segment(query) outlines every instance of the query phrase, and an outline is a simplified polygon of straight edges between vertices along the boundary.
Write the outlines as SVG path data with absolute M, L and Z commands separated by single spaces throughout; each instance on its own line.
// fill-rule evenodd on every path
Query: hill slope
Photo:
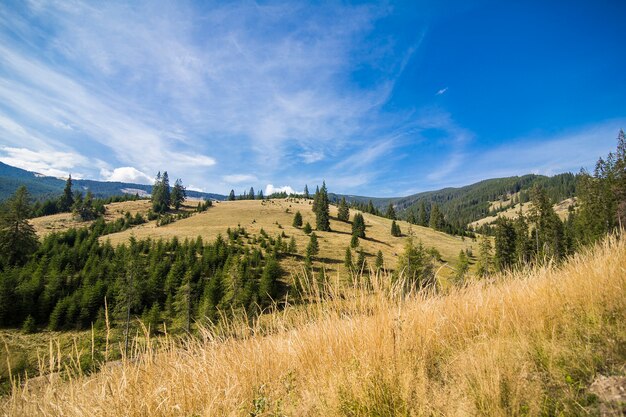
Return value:
M 91 377 L 76 375 L 65 383 L 58 377 L 48 384 L 26 385 L 1 402 L 0 407 L 8 415 L 154 415 L 349 415 L 460 415 L 599 415 L 601 409 L 620 415 L 624 407 L 592 394 L 589 387 L 597 374 L 616 375 L 624 372 L 626 333 L 623 319 L 626 315 L 626 240 L 613 240 L 591 252 L 576 256 L 559 270 L 543 269 L 493 279 L 493 283 L 478 282 L 448 294 L 425 298 L 416 294 L 396 298 L 385 276 L 373 281 L 373 291 L 332 292 L 333 297 L 304 309 L 290 307 L 248 327 L 248 322 L 234 323 L 225 335 L 207 333 L 180 346 L 170 339 L 158 348 L 154 341 L 139 341 L 132 358 Z

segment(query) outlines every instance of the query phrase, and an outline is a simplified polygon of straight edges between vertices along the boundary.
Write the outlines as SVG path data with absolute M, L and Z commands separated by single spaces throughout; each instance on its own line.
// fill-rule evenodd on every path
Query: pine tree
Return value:
M 315 233 L 313 231 L 310 236 L 310 240 L 308 245 L 307 248 L 307 254 L 310 256 L 314 256 L 318 254 L 319 252 L 319 245 L 317 237 Z
M 268 258 L 259 282 L 259 297 L 261 306 L 266 306 L 270 305 L 272 301 L 277 299 L 279 295 L 279 291 L 278 280 L 282 274 L 282 270 L 279 264 L 275 258 L 271 257 Z
M 59 208 L 61 212 L 67 212 L 71 211 L 74 204 L 74 200 L 72 190 L 72 179 L 70 174 L 66 182 L 65 187 L 62 195 L 59 201 Z
M 330 231 L 329 201 L 325 182 L 323 182 L 323 186 L 316 195 L 317 195 L 315 203 L 314 201 L 316 220 L 316 229 L 320 231 Z
M 177 179 L 171 193 L 170 200 L 170 205 L 174 206 L 175 209 L 178 210 L 186 198 L 186 190 L 182 183 L 182 179 Z
M 480 243 L 479 248 L 479 254 L 477 262 L 477 274 L 482 277 L 490 275 L 493 271 L 493 262 L 491 240 L 487 237 L 483 237 Z
M 345 197 L 342 197 L 338 206 L 338 214 L 337 216 L 340 221 L 348 222 L 349 220 L 349 208 L 345 199 Z
M 359 246 L 359 238 L 358 236 L 353 234 L 351 238 L 350 247 L 355 248 Z
M 255 198 L 255 192 L 253 187 L 251 187 L 248 194 L 248 198 L 254 200 Z
M 294 236 L 292 236 L 290 240 L 287 252 L 291 254 L 297 254 L 297 248 L 296 241 Z
M 397 220 L 396 213 L 392 203 L 390 202 L 387 208 L 387 210 L 385 216 L 386 217 L 393 220 Z
M 514 226 L 512 221 L 504 217 L 500 216 L 496 221 L 495 232 L 495 251 L 494 262 L 497 269 L 501 271 L 512 267 L 516 260 L 516 240 L 517 240 Z
M 309 234 L 312 232 L 312 228 L 308 221 L 303 228 L 304 233 L 308 235 Z
M 354 216 L 352 226 L 352 235 L 355 236 L 359 238 L 365 238 L 366 236 L 365 231 L 366 229 L 363 215 L 360 213 L 356 213 Z
M 231 189 L 231 190 L 228 197 L 228 201 L 235 201 L 236 197 L 235 198 L 235 193 L 233 189 Z
M 377 213 L 377 211 L 374 206 L 372 200 L 369 200 L 366 211 L 367 211 L 367 213 L 376 215 Z
M 302 226 L 303 220 L 300 211 L 297 211 L 294 215 L 293 224 L 292 222 L 293 227 L 297 227 L 298 228 Z
M 430 216 L 429 225 L 430 229 L 431 228 L 434 230 L 440 230 L 442 223 L 443 217 L 439 210 L 439 206 L 436 203 L 432 205 Z
M 421 199 L 419 206 L 417 220 L 418 224 L 422 226 L 427 227 L 429 223 L 429 218 L 426 209 L 425 201 Z
M 264 195 L 262 190 L 259 190 L 257 199 L 260 200 L 264 200 Z
M 392 221 L 391 230 L 391 235 L 395 237 L 400 237 L 402 234 L 400 228 L 400 227 L 396 222 L 395 220 Z
M 413 244 L 413 240 L 410 236 L 406 242 L 404 252 L 400 257 L 398 263 L 398 271 L 400 275 L 406 279 L 408 288 L 422 288 L 434 284 L 434 275 L 432 263 L 428 254 L 420 241 L 417 246 Z
M 310 197 L 308 187 L 305 183 L 304 192 L 304 197 L 305 199 L 309 199 Z
M 316 186 L 316 190 L 313 198 L 312 211 L 317 214 L 318 210 L 320 194 L 319 186 Z
M 377 271 L 384 267 L 384 261 L 383 254 L 381 250 L 380 249 L 377 253 L 375 264 L 376 269 Z
M 462 283 L 469 269 L 469 260 L 465 251 L 461 250 L 459 254 L 456 271 L 455 276 L 455 280 Z
M 365 254 L 362 247 L 358 252 L 358 256 L 356 266 L 357 271 L 363 273 L 367 272 L 367 264 Z
M 352 259 L 352 252 L 350 247 L 347 247 L 345 253 L 344 261 L 344 265 L 348 270 L 352 270 L 353 266 Z
M 34 228 L 28 221 L 29 213 L 30 215 L 29 195 L 25 186 L 20 186 L 11 198 L 6 202 L 4 211 L 0 217 L 0 258 L 6 265 L 16 265 L 25 263 L 29 255 L 37 249 L 38 241 Z

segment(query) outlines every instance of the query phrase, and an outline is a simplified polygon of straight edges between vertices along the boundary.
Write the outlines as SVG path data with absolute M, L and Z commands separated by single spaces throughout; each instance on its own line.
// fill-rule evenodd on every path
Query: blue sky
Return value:
M 458 186 L 492 177 L 537 173 L 549 175 L 588 167 L 615 147 L 618 130 L 626 127 L 626 1 L 416 1 L 380 3 L 222 2 L 98 2 L 33 0 L 0 2 L 0 161 L 50 175 L 150 183 L 158 170 L 165 170 L 193 189 L 222 193 L 288 187 L 297 191 L 325 180 L 332 192 L 376 196 L 398 196 L 449 186 Z

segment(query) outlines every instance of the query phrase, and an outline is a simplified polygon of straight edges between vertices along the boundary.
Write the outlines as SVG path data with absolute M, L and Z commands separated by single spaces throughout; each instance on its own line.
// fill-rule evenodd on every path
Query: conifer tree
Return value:
M 235 198 L 235 193 L 233 189 L 231 189 L 231 190 L 228 197 L 228 201 L 235 201 L 236 197 Z
M 405 244 L 404 252 L 400 257 L 398 263 L 398 273 L 406 279 L 409 288 L 422 288 L 434 284 L 434 275 L 432 262 L 421 241 L 416 245 L 414 245 L 412 237 L 409 237 Z
M 314 210 L 316 217 L 316 229 L 322 231 L 330 231 L 329 201 L 325 182 L 323 182 L 323 185 L 319 192 L 316 192 L 316 199 L 314 203 Z
M 357 235 L 353 234 L 351 238 L 350 246 L 351 248 L 355 248 L 359 246 L 359 238 Z
M 174 206 L 175 209 L 178 210 L 186 198 L 186 190 L 182 183 L 182 179 L 177 179 L 171 193 L 170 200 L 170 205 Z
M 27 260 L 28 256 L 36 250 L 38 245 L 38 240 L 33 226 L 29 223 L 28 218 L 30 214 L 29 194 L 25 186 L 20 186 L 11 198 L 6 202 L 4 212 L 0 214 L 0 259 L 7 265 L 13 265 L 22 264 Z
M 304 198 L 308 200 L 310 197 L 308 187 L 305 183 L 304 192 Z
M 372 200 L 369 200 L 366 211 L 367 211 L 367 213 L 376 215 L 377 213 L 377 212 L 373 204 Z
M 395 237 L 399 237 L 401 236 L 401 232 L 400 227 L 396 222 L 395 220 L 392 221 L 391 230 L 391 235 Z
M 500 215 L 496 221 L 495 232 L 495 251 L 494 262 L 497 269 L 501 271 L 509 268 L 513 266 L 516 260 L 516 240 L 517 240 L 514 226 L 512 221 Z
M 355 236 L 359 238 L 365 238 L 366 236 L 365 230 L 366 230 L 364 219 L 362 214 L 357 212 L 354 216 L 352 226 L 352 235 Z
M 315 233 L 314 232 L 310 234 L 310 239 L 309 243 L 307 247 L 307 254 L 311 256 L 316 256 L 319 252 L 319 245 L 317 237 Z
M 338 206 L 338 214 L 337 216 L 340 221 L 348 222 L 349 220 L 349 208 L 347 203 L 345 199 L 345 197 L 342 197 Z
M 397 220 L 396 213 L 392 203 L 390 202 L 387 208 L 387 210 L 385 216 L 386 217 L 393 220 Z
M 300 211 L 296 211 L 296 212 L 294 215 L 293 224 L 292 222 L 293 227 L 297 227 L 298 228 L 302 226 L 303 220 Z
M 367 272 L 367 264 L 365 254 L 363 248 L 360 248 L 358 252 L 358 256 L 356 266 L 357 271 L 361 273 L 363 273 Z
M 455 280 L 462 283 L 469 269 L 469 260 L 465 251 L 461 250 L 459 254 L 456 271 L 455 276 Z
M 262 190 L 259 190 L 257 199 L 260 200 L 264 200 L 264 195 Z
M 67 212 L 71 211 L 74 204 L 74 200 L 72 190 L 72 179 L 70 174 L 66 182 L 65 187 L 62 195 L 59 201 L 59 208 L 61 212 Z
M 431 228 L 434 230 L 440 230 L 442 223 L 443 217 L 439 210 L 439 206 L 436 203 L 432 205 L 430 216 L 429 225 L 430 229 Z
M 429 223 L 429 218 L 426 209 L 425 201 L 421 199 L 419 206 L 417 218 L 417 223 L 422 226 L 427 227 Z
M 352 252 L 350 247 L 347 247 L 345 252 L 344 261 L 344 266 L 350 271 L 352 270 L 353 266 L 352 256 Z
M 251 187 L 248 194 L 248 198 L 252 200 L 256 199 L 255 198 L 255 192 L 253 187 Z
M 307 235 L 310 234 L 312 232 L 312 228 L 308 221 L 303 228 L 303 230 Z
M 279 295 L 279 291 L 278 280 L 282 274 L 282 271 L 278 262 L 274 257 L 268 258 L 259 282 L 259 299 L 262 306 L 266 306 L 270 305 L 272 301 L 277 299 Z
M 479 276 L 484 277 L 490 275 L 493 271 L 493 262 L 492 247 L 490 239 L 487 237 L 483 237 L 480 243 L 479 248 L 479 254 L 477 262 L 477 272 Z
M 380 249 L 377 253 L 375 264 L 376 269 L 377 271 L 384 267 L 384 261 L 383 254 L 381 250 Z
M 288 249 L 288 253 L 293 254 L 297 254 L 297 248 L 296 241 L 294 236 L 292 236 L 289 243 Z

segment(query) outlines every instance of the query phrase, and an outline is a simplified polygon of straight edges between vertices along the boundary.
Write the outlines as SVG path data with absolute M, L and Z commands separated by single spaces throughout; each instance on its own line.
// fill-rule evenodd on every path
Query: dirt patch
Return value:
M 600 415 L 604 417 L 609 417 L 626 416 L 626 376 L 608 376 L 598 375 L 590 387 L 590 392 L 596 395 L 601 402 L 600 411 Z

